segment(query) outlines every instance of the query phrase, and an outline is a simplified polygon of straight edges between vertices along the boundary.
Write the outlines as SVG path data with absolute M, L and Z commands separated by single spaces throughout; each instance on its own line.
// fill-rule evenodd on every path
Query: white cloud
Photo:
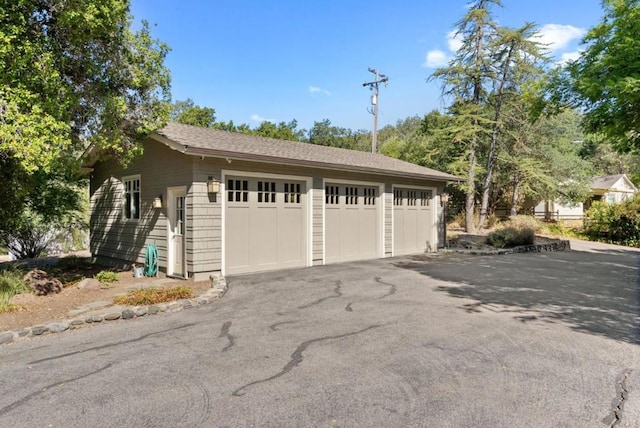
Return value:
M 561 58 L 559 62 L 561 64 L 565 64 L 568 62 L 577 60 L 580 56 L 582 52 L 582 50 L 576 50 L 578 51 L 562 53 Z
M 275 123 L 275 119 L 269 119 L 265 118 L 258 114 L 252 114 L 251 116 L 251 120 L 255 122 L 261 123 L 264 122 L 270 122 Z
M 328 90 L 315 86 L 309 86 L 309 88 L 308 89 L 310 93 L 323 93 L 326 95 L 331 95 L 331 94 Z
M 426 56 L 425 62 L 423 63 L 423 67 L 428 68 L 436 68 L 446 66 L 450 58 L 445 52 L 435 49 L 437 50 L 432 50 L 427 53 Z
M 537 37 L 538 41 L 546 45 L 550 51 L 557 51 L 563 49 L 572 41 L 580 38 L 586 34 L 586 29 L 575 27 L 571 25 L 551 24 L 546 24 L 540 29 L 540 33 Z
M 458 51 L 462 46 L 463 42 L 463 38 L 462 34 L 456 33 L 456 31 L 450 31 L 447 35 L 447 41 L 450 52 L 451 51 L 454 53 Z

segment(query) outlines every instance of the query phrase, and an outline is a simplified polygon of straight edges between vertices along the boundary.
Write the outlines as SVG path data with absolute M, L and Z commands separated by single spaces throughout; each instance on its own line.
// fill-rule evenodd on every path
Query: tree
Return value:
M 297 121 L 294 119 L 287 123 L 282 121 L 277 124 L 268 121 L 264 121 L 256 128 L 251 131 L 250 134 L 271 138 L 294 141 L 301 141 L 304 137 L 305 130 L 297 130 Z
M 542 74 L 540 62 L 546 61 L 539 44 L 532 40 L 537 33 L 533 24 L 526 24 L 519 29 L 499 28 L 491 50 L 495 61 L 494 66 L 496 68 L 494 90 L 489 100 L 492 108 L 493 117 L 491 135 L 488 150 L 484 176 L 481 191 L 482 197 L 478 225 L 481 229 L 486 221 L 490 194 L 493 183 L 493 173 L 497 159 L 498 141 L 504 129 L 503 118 L 503 108 L 509 109 L 509 103 L 514 102 L 521 105 L 522 88 L 533 80 L 539 78 Z M 511 115 L 512 120 L 526 122 L 531 118 L 527 108 L 516 117 L 517 108 L 506 113 Z
M 579 59 L 570 63 L 556 81 L 560 97 L 583 109 L 585 131 L 592 133 L 602 133 L 613 143 L 616 149 L 623 152 L 640 149 L 640 65 L 640 41 L 637 36 L 640 31 L 640 0 L 603 0 L 604 16 L 601 23 L 590 29 L 583 41 L 585 48 Z
M 493 20 L 489 8 L 494 5 L 501 6 L 501 0 L 476 0 L 471 3 L 465 16 L 457 23 L 456 36 L 462 38 L 462 45 L 448 66 L 437 70 L 432 74 L 431 79 L 441 79 L 443 83 L 443 95 L 450 98 L 452 102 L 450 110 L 455 116 L 456 122 L 452 127 L 454 141 L 465 146 L 466 165 L 458 164 L 461 168 L 458 172 L 466 175 L 466 184 L 464 189 L 466 194 L 465 207 L 466 216 L 465 227 L 467 232 L 475 232 L 474 217 L 476 192 L 477 152 L 480 141 L 487 133 L 487 124 L 491 123 L 483 111 L 483 106 L 492 83 L 494 72 L 488 47 L 492 45 L 497 25 Z
M 79 154 L 91 143 L 101 155 L 115 156 L 125 163 L 141 151 L 140 141 L 152 131 L 166 124 L 169 112 L 169 73 L 163 64 L 168 47 L 151 37 L 149 25 L 143 22 L 139 31 L 131 31 L 132 20 L 128 0 L 103 0 L 69 1 L 17 0 L 2 3 L 0 10 L 0 158 L 4 166 L 10 167 L 11 181 L 19 187 L 3 195 L 13 198 L 2 203 L 18 207 L 16 217 L 0 217 L 0 236 L 9 240 L 13 220 L 37 217 L 47 222 L 58 221 L 77 206 L 77 187 L 79 176 Z M 43 198 L 43 190 L 65 198 Z
M 215 110 L 212 108 L 196 106 L 192 99 L 189 98 L 183 101 L 177 101 L 172 104 L 171 109 L 170 118 L 173 122 L 202 127 L 211 127 L 216 123 Z

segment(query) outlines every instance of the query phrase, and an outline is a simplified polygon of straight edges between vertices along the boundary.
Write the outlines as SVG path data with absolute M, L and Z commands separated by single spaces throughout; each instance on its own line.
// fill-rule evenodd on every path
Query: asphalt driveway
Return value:
M 598 427 L 607 426 L 640 427 L 640 281 L 638 277 L 639 251 L 597 244 L 572 243 L 577 250 L 559 253 L 482 256 L 450 254 L 398 258 L 228 278 L 230 289 L 223 301 L 186 311 L 121 322 L 0 346 L 0 425 L 16 427 L 153 426 L 345 426 L 512 427 L 537 426 Z

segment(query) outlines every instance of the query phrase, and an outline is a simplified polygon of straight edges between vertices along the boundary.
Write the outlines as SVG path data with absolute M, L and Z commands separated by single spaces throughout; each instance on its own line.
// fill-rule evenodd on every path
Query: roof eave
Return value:
M 236 152 L 231 152 L 183 146 L 185 150 L 182 153 L 189 155 L 219 158 L 223 158 L 231 160 L 242 160 L 259 161 L 267 163 L 275 163 L 280 164 L 284 161 L 290 164 L 298 166 L 314 167 L 341 171 L 380 174 L 402 177 L 408 177 L 422 179 L 427 179 L 446 182 L 451 181 L 460 181 L 460 177 L 450 176 L 444 176 L 421 174 L 406 172 L 397 172 L 381 169 L 366 167 L 339 165 L 324 162 L 294 159 L 261 155 L 246 155 Z

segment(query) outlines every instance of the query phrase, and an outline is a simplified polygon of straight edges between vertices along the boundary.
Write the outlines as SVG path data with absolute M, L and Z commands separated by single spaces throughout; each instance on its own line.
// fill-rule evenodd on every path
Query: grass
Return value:
M 117 304 L 137 306 L 142 305 L 147 305 L 172 301 L 183 299 L 194 298 L 194 293 L 191 288 L 183 286 L 177 286 L 175 287 L 162 288 L 152 287 L 131 291 L 124 295 L 115 297 L 113 301 Z
M 14 311 L 19 309 L 18 306 L 10 303 L 11 298 L 16 295 L 28 291 L 28 288 L 23 280 L 23 275 L 19 270 L 9 269 L 0 271 L 0 313 Z
M 94 277 L 96 279 L 102 284 L 109 284 L 113 282 L 118 281 L 119 277 L 117 272 L 103 270 L 103 271 L 98 272 Z

